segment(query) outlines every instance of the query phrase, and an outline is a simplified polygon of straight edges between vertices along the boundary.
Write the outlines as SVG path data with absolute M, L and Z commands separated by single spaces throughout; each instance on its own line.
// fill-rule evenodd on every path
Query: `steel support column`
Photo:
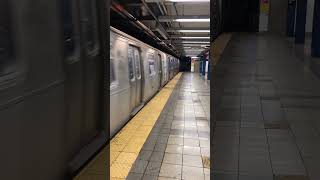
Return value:
M 208 63 L 208 70 L 207 79 L 210 80 L 211 78 L 211 66 L 210 68 L 211 64 L 209 60 Z
M 205 78 L 206 68 L 206 59 L 203 59 L 202 63 L 203 61 L 202 66 L 202 74 Z

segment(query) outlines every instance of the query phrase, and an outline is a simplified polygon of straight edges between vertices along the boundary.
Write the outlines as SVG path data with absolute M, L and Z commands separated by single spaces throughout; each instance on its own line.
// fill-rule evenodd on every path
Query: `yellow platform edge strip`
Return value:
M 142 147 L 145 142 L 163 109 L 174 89 L 180 78 L 183 73 L 179 73 L 163 88 L 132 118 L 118 133 L 110 142 L 110 179 L 115 180 L 121 180 L 125 179 L 128 175 L 130 170 L 138 156 L 139 152 L 141 151 Z M 106 180 L 107 158 L 107 148 L 105 148 L 73 179 L 76 180 Z
M 232 35 L 232 33 L 224 33 L 219 36 L 218 36 L 216 40 L 211 43 L 210 56 L 210 60 L 211 60 L 213 65 L 217 65 L 224 50 L 231 39 Z

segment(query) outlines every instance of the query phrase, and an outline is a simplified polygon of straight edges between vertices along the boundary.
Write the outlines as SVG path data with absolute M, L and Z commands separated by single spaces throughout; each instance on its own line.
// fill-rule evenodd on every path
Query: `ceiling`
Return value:
M 196 56 L 209 47 L 210 35 L 210 0 L 118 0 L 117 2 L 121 4 L 124 8 L 127 11 L 139 21 L 148 28 L 164 43 L 180 55 L 185 56 Z

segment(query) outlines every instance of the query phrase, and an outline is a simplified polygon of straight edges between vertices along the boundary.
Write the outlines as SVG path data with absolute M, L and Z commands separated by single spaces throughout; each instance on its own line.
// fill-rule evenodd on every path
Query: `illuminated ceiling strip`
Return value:
M 210 19 L 208 18 L 204 18 L 206 19 L 173 19 L 173 21 L 178 22 L 210 22 Z
M 186 37 L 177 37 L 175 38 L 186 39 L 210 39 L 210 37 L 194 37 L 196 36 L 192 37 L 184 36 Z
M 210 0 L 164 0 L 167 2 L 210 2 Z
M 186 44 L 210 44 L 210 42 L 208 41 L 182 41 L 179 43 Z
M 186 30 L 180 29 L 182 30 L 175 30 L 174 32 L 189 33 L 210 33 L 210 30 Z

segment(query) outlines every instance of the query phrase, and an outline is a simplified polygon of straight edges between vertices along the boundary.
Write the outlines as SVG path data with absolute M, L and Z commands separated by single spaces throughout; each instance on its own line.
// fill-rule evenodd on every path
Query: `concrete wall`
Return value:
M 286 34 L 287 15 L 288 0 L 269 0 L 270 5 L 269 14 L 269 32 L 272 33 L 284 35 Z

